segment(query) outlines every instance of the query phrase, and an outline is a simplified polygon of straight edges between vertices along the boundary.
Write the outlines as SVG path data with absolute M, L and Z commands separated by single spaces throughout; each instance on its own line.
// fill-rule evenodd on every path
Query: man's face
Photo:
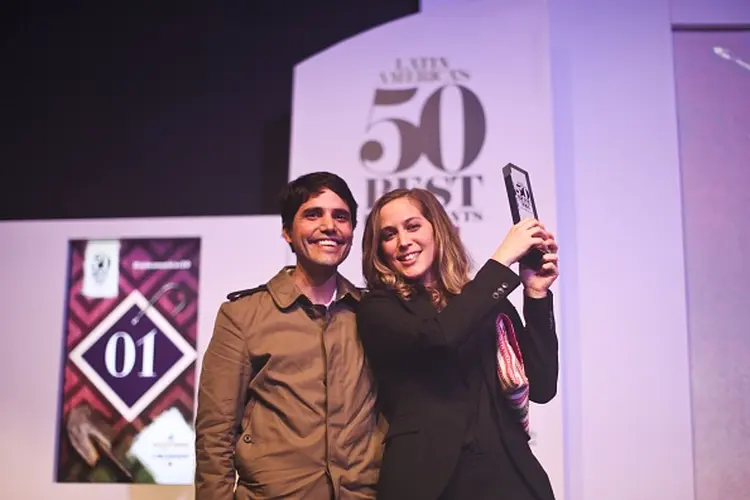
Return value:
M 298 263 L 307 268 L 311 267 L 336 268 L 348 256 L 351 246 L 353 237 L 352 218 L 347 204 L 337 194 L 325 188 L 321 193 L 310 197 L 306 202 L 302 204 L 295 215 L 292 225 L 291 231 L 283 230 L 283 236 L 286 241 L 291 244 L 296 254 Z

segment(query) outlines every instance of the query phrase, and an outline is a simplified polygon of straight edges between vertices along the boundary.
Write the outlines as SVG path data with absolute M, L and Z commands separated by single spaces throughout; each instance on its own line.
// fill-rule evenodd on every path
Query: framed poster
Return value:
M 191 484 L 194 472 L 194 401 L 200 246 L 200 238 L 141 238 L 102 240 L 73 240 L 69 242 L 60 401 L 58 407 L 57 482 L 116 482 L 174 484 Z

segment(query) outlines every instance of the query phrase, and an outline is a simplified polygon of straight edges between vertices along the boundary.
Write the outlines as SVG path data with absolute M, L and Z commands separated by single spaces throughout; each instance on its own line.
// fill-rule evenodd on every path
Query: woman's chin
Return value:
M 413 269 L 409 268 L 402 271 L 402 274 L 406 280 L 411 281 L 421 281 L 425 274 L 425 270 L 417 269 Z

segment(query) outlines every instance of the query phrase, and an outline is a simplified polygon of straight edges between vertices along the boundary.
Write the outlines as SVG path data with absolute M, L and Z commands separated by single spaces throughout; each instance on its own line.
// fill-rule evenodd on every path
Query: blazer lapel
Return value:
M 507 408 L 501 407 L 504 403 L 497 372 L 497 352 L 495 322 L 495 315 L 490 315 L 491 319 L 487 319 L 487 324 L 482 326 L 482 332 L 492 329 L 492 335 L 483 336 L 480 345 L 482 369 L 496 414 L 499 419 L 504 420 L 508 413 Z M 501 438 L 509 448 L 510 457 L 525 474 L 530 474 L 539 480 L 529 480 L 529 485 L 540 498 L 551 498 L 550 493 L 544 486 L 544 471 L 533 457 L 533 453 L 517 453 L 513 447 L 526 444 L 506 436 L 504 426 L 500 425 L 499 429 Z
M 482 327 L 482 332 L 492 332 L 488 335 L 483 335 L 480 344 L 480 354 L 482 370 L 497 417 L 502 419 L 507 414 L 507 410 L 504 406 L 503 395 L 501 391 L 498 373 L 497 372 L 497 341 L 495 328 L 495 315 L 493 314 Z
M 486 382 L 489 389 L 490 396 L 497 412 L 501 413 L 498 400 L 499 382 L 497 371 L 497 349 L 494 331 L 492 335 L 482 335 L 479 348 L 481 360 L 482 370 Z M 488 320 L 487 325 L 482 327 L 482 332 L 494 326 L 494 322 Z

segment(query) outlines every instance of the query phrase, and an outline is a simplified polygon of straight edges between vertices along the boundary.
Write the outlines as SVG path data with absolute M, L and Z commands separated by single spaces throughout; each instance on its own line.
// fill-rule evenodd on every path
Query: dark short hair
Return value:
M 335 174 L 323 171 L 306 174 L 301 176 L 287 184 L 282 190 L 279 197 L 279 205 L 283 227 L 286 231 L 291 231 L 294 218 L 299 208 L 313 196 L 320 194 L 323 190 L 327 189 L 338 195 L 347 205 L 351 214 L 352 228 L 356 228 L 358 205 L 348 185 L 342 178 Z

